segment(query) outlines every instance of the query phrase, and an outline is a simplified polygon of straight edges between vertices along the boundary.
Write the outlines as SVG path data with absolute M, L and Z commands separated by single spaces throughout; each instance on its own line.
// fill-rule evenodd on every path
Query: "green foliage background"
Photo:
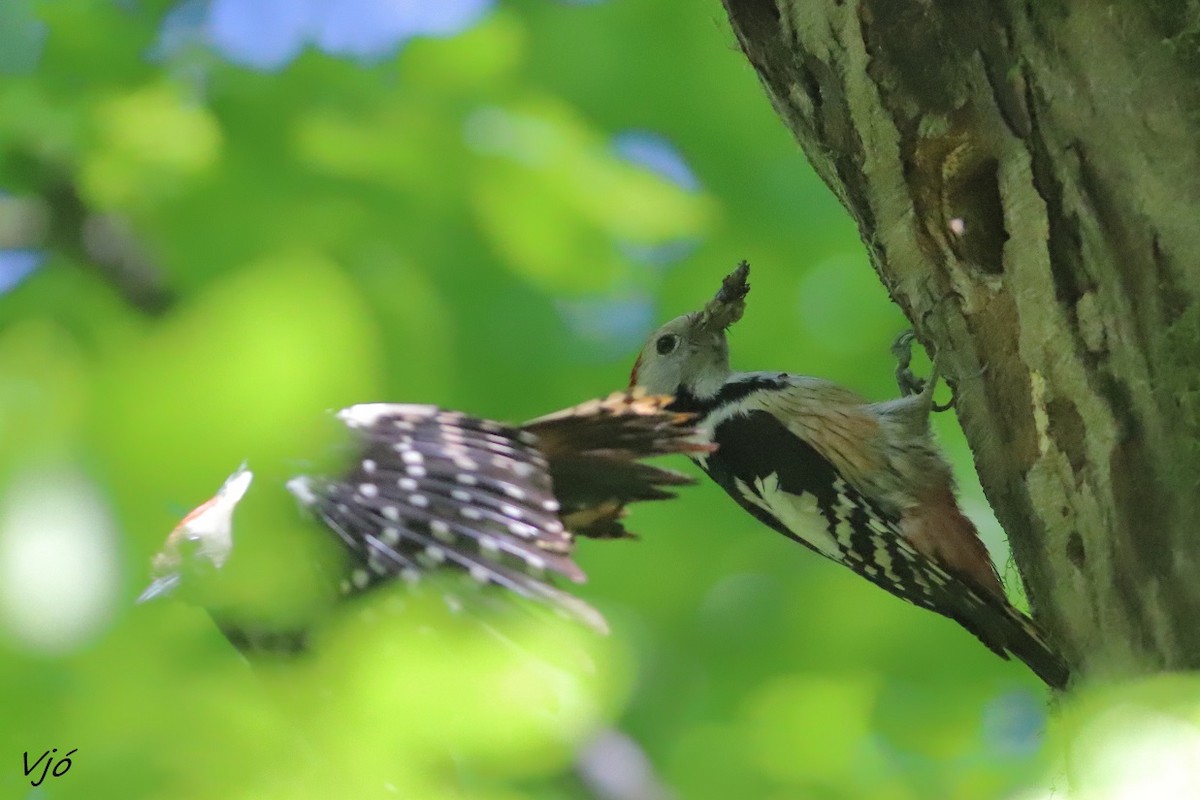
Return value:
M 894 391 L 888 344 L 905 323 L 874 276 L 853 225 L 778 123 L 715 3 L 622 1 L 577 7 L 531 0 L 501 4 L 463 35 L 411 42 L 396 57 L 369 66 L 308 51 L 286 70 L 262 74 L 192 51 L 160 64 L 147 59 L 164 5 L 93 2 L 5 3 L 5 14 L 43 20 L 48 34 L 35 69 L 21 59 L 19 25 L 0 31 L 0 46 L 15 62 L 0 79 L 0 189 L 38 193 L 51 172 L 71 176 L 90 207 L 121 214 L 165 274 L 179 302 L 159 319 L 130 308 L 90 266 L 62 253 L 0 301 L 0 571 L 6 570 L 0 645 L 0 796 L 34 798 L 372 797 L 587 798 L 571 767 L 574 752 L 608 725 L 632 735 L 678 798 L 995 798 L 1038 779 L 1042 688 L 1021 665 L 1002 663 L 952 623 L 906 606 L 756 524 L 710 484 L 688 490 L 679 502 L 633 510 L 637 542 L 583 542 L 576 558 L 590 576 L 579 592 L 608 615 L 614 633 L 601 642 L 580 631 L 529 632 L 552 650 L 585 648 L 593 663 L 552 680 L 528 659 L 499 655 L 462 630 L 436 643 L 350 637 L 334 663 L 281 671 L 283 701 L 251 674 L 200 612 L 180 604 L 134 608 L 151 556 L 182 512 L 208 497 L 238 462 L 298 464 L 325 445 L 324 411 L 372 399 L 431 402 L 504 419 L 525 419 L 623 386 L 646 326 L 698 306 L 739 258 L 751 260 L 755 291 L 732 340 L 735 366 L 820 374 L 880 399 Z M 677 145 L 702 186 L 686 190 L 614 154 L 610 137 L 628 129 L 654 131 Z M 1003 542 L 974 482 L 969 455 L 950 419 L 937 420 L 964 482 L 967 505 L 1003 564 Z M 84 533 L 23 559 L 20 534 L 79 509 Z M 77 750 L 70 773 L 32 789 L 15 764 L 52 747 Z M 682 261 L 651 266 L 638 251 L 694 241 Z M 650 301 L 654 319 L 613 327 L 594 320 Z M 50 592 L 44 607 L 22 609 L 13 592 L 28 584 Z M 50 588 L 67 581 L 70 592 L 59 611 Z

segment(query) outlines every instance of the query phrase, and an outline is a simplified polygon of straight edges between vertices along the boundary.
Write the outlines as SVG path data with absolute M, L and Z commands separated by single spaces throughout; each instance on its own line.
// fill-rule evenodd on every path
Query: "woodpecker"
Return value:
M 898 597 L 956 621 L 1002 658 L 1017 656 L 1051 687 L 1064 688 L 1069 670 L 1033 621 L 1010 604 L 976 527 L 958 507 L 951 468 L 933 440 L 928 425 L 937 370 L 918 393 L 872 404 L 852 391 L 822 379 L 779 372 L 732 372 L 726 330 L 743 316 L 750 266 L 743 261 L 724 281 L 716 296 L 701 310 L 672 320 L 650 335 L 633 368 L 629 385 L 649 392 L 675 395 L 672 409 L 697 415 L 694 424 L 717 448 L 713 452 L 691 454 L 700 467 L 753 517 L 776 531 L 837 562 Z
M 351 466 L 338 477 L 297 476 L 286 483 L 287 490 L 334 535 L 344 559 L 336 574 L 338 596 L 355 596 L 396 580 L 417 588 L 429 576 L 460 576 L 469 584 L 498 586 L 603 631 L 607 626 L 595 609 L 552 583 L 555 577 L 582 583 L 585 573 L 571 560 L 575 536 L 606 539 L 631 537 L 621 521 L 629 502 L 674 498 L 672 488 L 693 482 L 688 476 L 641 461 L 660 454 L 708 452 L 712 446 L 697 440 L 688 413 L 668 410 L 671 397 L 649 396 L 637 390 L 617 393 L 513 426 L 429 405 L 374 403 L 351 406 L 336 414 L 358 442 Z M 213 497 L 187 515 L 171 533 L 153 563 L 154 580 L 139 599 L 140 603 L 186 587 L 239 650 L 295 651 L 305 647 L 305 627 L 247 624 L 245 614 L 229 614 L 218 596 L 227 561 L 234 561 L 233 515 L 255 477 L 244 463 Z

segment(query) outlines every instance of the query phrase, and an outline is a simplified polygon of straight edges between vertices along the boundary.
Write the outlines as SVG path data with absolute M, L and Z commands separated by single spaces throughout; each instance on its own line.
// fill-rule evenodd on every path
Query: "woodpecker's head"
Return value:
M 153 559 L 154 580 L 138 599 L 139 604 L 172 593 L 182 584 L 202 579 L 221 570 L 232 551 L 232 518 L 234 510 L 247 492 L 254 474 L 244 464 L 227 479 L 216 495 L 190 512 L 168 536 L 163 548 Z
M 677 318 L 667 323 L 653 333 L 639 355 L 631 373 L 630 387 L 641 387 L 651 394 L 678 394 L 685 392 L 696 397 L 709 397 L 717 392 L 730 374 L 726 329 L 741 318 L 749 285 L 747 281 L 749 266 L 744 260 L 723 281 L 720 290 L 703 309 Z

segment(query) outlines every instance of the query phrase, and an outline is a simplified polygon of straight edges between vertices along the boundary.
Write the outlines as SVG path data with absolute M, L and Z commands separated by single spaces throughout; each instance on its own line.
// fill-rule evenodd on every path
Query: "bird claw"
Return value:
M 891 346 L 890 350 L 897 363 L 895 374 L 901 396 L 906 397 L 922 394 L 927 388 L 927 380 L 916 375 L 911 369 L 912 349 L 915 338 L 914 330 L 908 329 L 898 335 Z M 953 397 L 950 402 L 945 404 L 931 403 L 932 410 L 936 412 L 943 412 L 953 407 L 954 403 Z
M 911 368 L 912 354 L 912 346 L 915 339 L 915 333 L 910 329 L 900 332 L 889 349 L 896 361 L 895 375 L 900 393 L 905 397 L 920 393 L 925 389 L 926 381 L 914 374 Z

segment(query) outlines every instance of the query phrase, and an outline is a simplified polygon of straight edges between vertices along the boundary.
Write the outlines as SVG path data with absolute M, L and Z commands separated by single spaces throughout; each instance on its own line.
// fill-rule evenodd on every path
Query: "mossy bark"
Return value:
M 1193 2 L 1076 3 L 1020 0 L 724 0 L 735 33 L 776 109 L 817 171 L 855 219 L 879 276 L 956 386 L 956 406 L 987 495 L 1007 533 L 1035 612 L 1082 677 L 1200 668 L 1200 221 L 1200 4 Z

